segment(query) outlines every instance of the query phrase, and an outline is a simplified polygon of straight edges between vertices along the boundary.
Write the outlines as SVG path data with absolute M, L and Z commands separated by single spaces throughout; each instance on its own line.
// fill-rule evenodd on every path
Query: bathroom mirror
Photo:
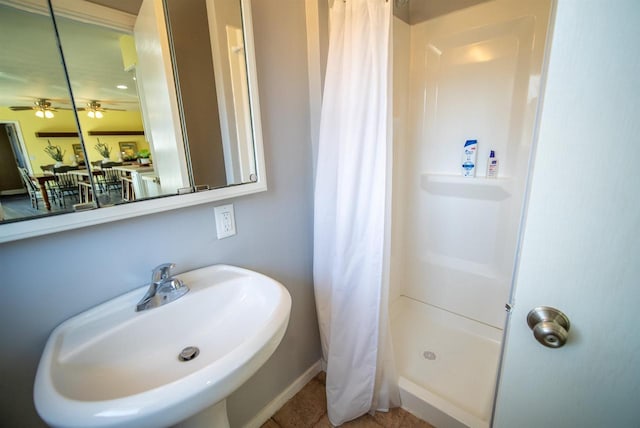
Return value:
M 81 204 L 59 204 L 46 182 L 36 197 L 39 209 L 25 211 L 26 215 L 6 218 L 12 207 L 1 199 L 5 217 L 0 226 L 0 242 L 232 197 L 266 190 L 257 86 L 253 48 L 250 2 L 222 0 L 147 0 L 136 2 L 117 2 L 113 0 L 75 1 L 52 1 L 73 98 L 72 104 L 64 78 L 56 83 L 31 79 L 28 71 L 21 75 L 25 87 L 10 104 L 25 107 L 19 111 L 11 110 L 3 96 L 0 106 L 0 122 L 16 122 L 18 127 L 17 148 L 0 155 L 5 163 L 15 162 L 22 155 L 28 171 L 37 187 L 39 176 L 47 173 L 40 166 L 55 163 L 43 150 L 50 145 L 59 147 L 63 155 L 62 165 L 72 167 L 71 175 L 82 175 L 87 194 L 75 200 Z M 9 15 L 6 11 L 18 11 L 29 16 L 33 23 L 25 22 L 21 49 L 13 49 L 17 56 L 31 51 L 30 43 L 36 33 L 55 46 L 55 38 L 45 0 L 0 0 L 2 19 Z M 33 99 L 46 98 L 60 123 L 35 117 Z M 53 49 L 46 49 L 47 55 L 39 54 L 27 61 L 21 57 L 9 58 L 7 52 L 2 52 L 2 63 L 30 63 L 42 68 Z M 40 130 L 23 129 L 22 123 L 39 119 Z M 104 7 L 112 4 L 124 5 L 129 12 Z M 58 57 L 46 62 L 47 67 L 61 66 Z M 43 190 L 49 198 L 50 211 L 43 207 Z M 0 82 L 13 76 L 0 75 Z M 105 177 L 113 175 L 111 184 Z M 81 212 L 77 209 L 98 208 Z

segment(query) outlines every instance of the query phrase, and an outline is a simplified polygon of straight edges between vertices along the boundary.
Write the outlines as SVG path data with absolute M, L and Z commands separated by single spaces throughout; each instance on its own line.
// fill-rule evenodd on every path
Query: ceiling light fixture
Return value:
M 50 119 L 54 117 L 54 114 L 52 110 L 51 104 L 48 100 L 44 99 L 38 99 L 34 104 L 35 115 L 40 118 Z
M 102 112 L 101 104 L 96 101 L 92 101 L 87 104 L 87 109 L 86 107 L 88 117 L 94 119 L 92 118 L 100 119 L 104 117 L 103 113 Z
M 54 116 L 53 112 L 43 107 L 40 107 L 36 109 L 35 115 L 40 118 L 44 118 L 49 119 L 54 117 Z
M 118 89 L 124 90 L 129 88 L 127 87 L 129 86 L 127 86 L 123 84 L 120 84 L 115 87 Z

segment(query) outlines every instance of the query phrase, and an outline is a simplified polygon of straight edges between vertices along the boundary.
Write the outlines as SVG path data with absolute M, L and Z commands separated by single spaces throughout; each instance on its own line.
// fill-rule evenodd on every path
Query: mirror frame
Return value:
M 34 218 L 4 224 L 0 224 L 0 243 L 8 242 L 101 224 L 182 208 L 219 201 L 265 191 L 267 187 L 260 109 L 251 5 L 251 0 L 239 0 L 241 5 L 243 29 L 246 53 L 249 96 L 255 155 L 257 181 L 187 194 L 165 195 L 157 198 L 107 207 L 94 208 L 89 210 Z M 52 0 L 55 10 L 67 16 L 78 16 L 69 0 Z M 25 0 L 20 0 L 13 3 L 21 3 L 33 8 L 35 3 Z M 181 130 L 184 125 L 180 123 Z

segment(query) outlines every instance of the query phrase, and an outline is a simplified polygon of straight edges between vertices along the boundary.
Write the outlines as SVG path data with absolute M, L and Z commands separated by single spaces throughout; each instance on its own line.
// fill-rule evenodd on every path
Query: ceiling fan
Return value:
M 101 119 L 104 115 L 103 111 L 125 111 L 124 109 L 120 109 L 108 108 L 102 107 L 100 103 L 97 100 L 93 100 L 87 103 L 87 107 L 81 107 L 76 110 L 81 111 L 87 111 L 87 115 L 91 118 L 96 118 Z
M 49 100 L 44 98 L 40 98 L 35 101 L 33 106 L 10 106 L 9 109 L 13 111 L 17 111 L 34 110 L 36 115 L 41 118 L 53 118 L 54 116 L 53 112 L 54 112 L 61 108 L 54 108 Z

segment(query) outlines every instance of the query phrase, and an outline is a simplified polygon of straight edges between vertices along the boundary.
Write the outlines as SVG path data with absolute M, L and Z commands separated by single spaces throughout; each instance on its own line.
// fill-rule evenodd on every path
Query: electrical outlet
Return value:
M 217 238 L 220 239 L 235 235 L 236 233 L 235 218 L 234 214 L 233 205 L 229 204 L 230 205 L 219 206 L 214 208 L 215 218 L 216 222 Z

